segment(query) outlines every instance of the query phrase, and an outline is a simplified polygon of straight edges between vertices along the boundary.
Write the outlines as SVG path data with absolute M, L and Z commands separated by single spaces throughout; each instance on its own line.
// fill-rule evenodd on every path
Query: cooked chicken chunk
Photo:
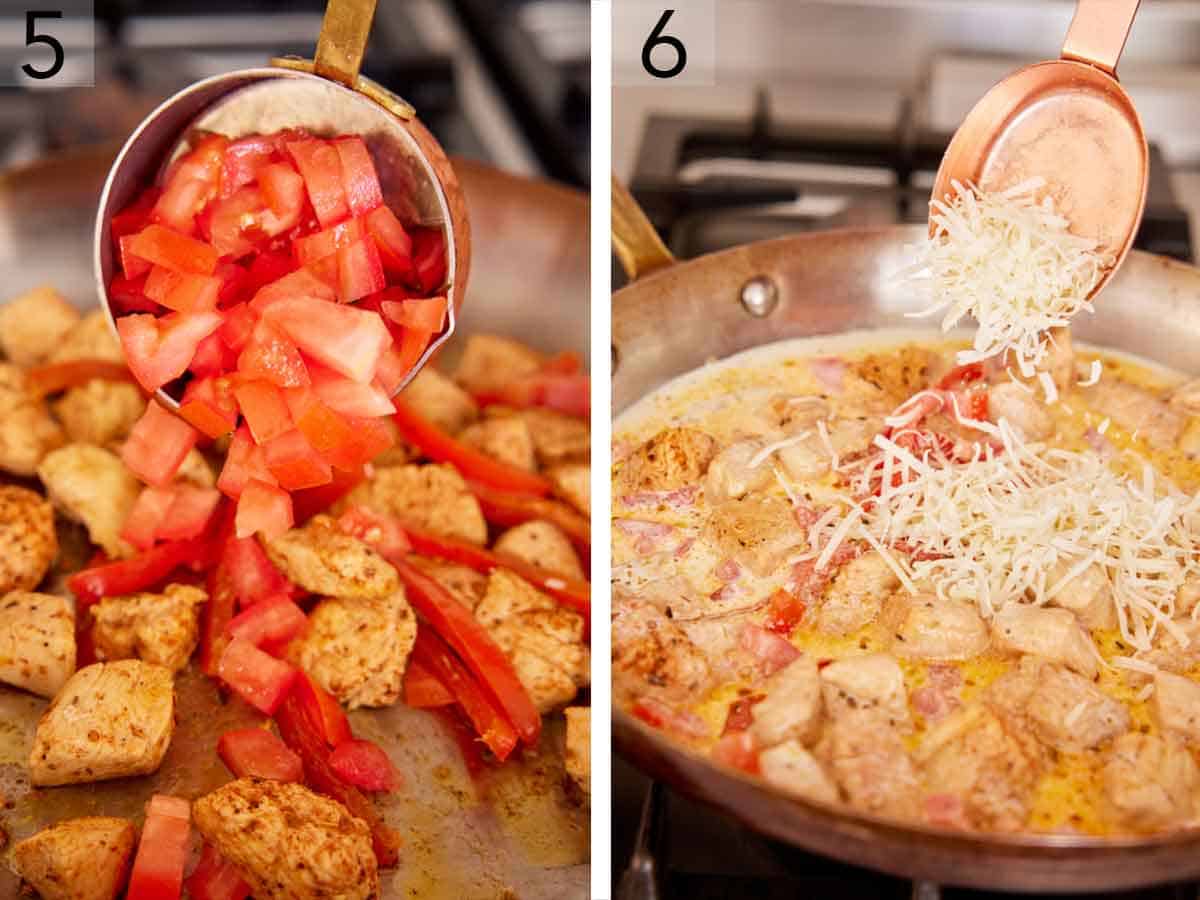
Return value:
M 814 429 L 818 421 L 828 419 L 831 413 L 829 403 L 820 397 L 809 395 L 794 395 L 780 394 L 772 397 L 763 408 L 755 411 L 766 430 L 780 431 L 790 435 L 801 431 Z
M 1200 416 L 1200 378 L 1195 378 L 1181 384 L 1172 391 L 1169 397 L 1169 405 L 1193 416 Z
M 53 698 L 75 670 L 76 653 L 74 613 L 70 601 L 61 596 L 15 591 L 0 597 L 0 681 L 45 697 Z
M 497 539 L 493 549 L 514 556 L 540 568 L 577 580 L 586 580 L 586 575 L 569 539 L 563 531 L 551 523 L 535 520 L 510 528 Z
M 426 419 L 450 434 L 457 434 L 478 418 L 479 412 L 478 406 L 470 394 L 431 366 L 425 366 L 406 388 L 403 394 L 404 402 Z
M 565 763 L 567 774 L 586 796 L 590 794 L 590 707 L 567 707 L 564 711 L 566 720 Z
M 0 595 L 13 591 L 28 591 L 40 584 L 59 552 L 52 505 L 35 492 L 18 486 L 0 485 Z
M 468 426 L 458 436 L 460 441 L 479 450 L 489 456 L 502 462 L 527 471 L 536 471 L 538 467 L 533 438 L 527 423 L 518 416 L 491 419 Z
M 776 457 L 784 472 L 793 479 L 803 482 L 821 479 L 830 472 L 833 460 L 823 441 L 814 431 L 802 440 L 785 446 L 776 451 Z M 768 468 L 767 474 L 773 479 L 773 475 Z
M 27 392 L 23 371 L 9 364 L 0 363 L 0 470 L 21 476 L 32 476 L 46 454 L 64 443 L 65 436 L 61 427 L 50 415 L 43 402 L 33 400 Z
M 1182 825 L 1192 822 L 1197 813 L 1197 790 L 1200 785 L 1200 773 L 1190 752 L 1177 740 L 1169 736 L 1163 738 L 1134 731 L 1117 738 L 1103 771 L 1105 798 L 1110 812 L 1126 826 L 1147 831 Z
M 541 712 L 546 713 L 567 703 L 575 697 L 579 688 L 589 683 L 589 653 L 583 639 L 584 621 L 580 615 L 559 605 L 549 596 L 539 591 L 519 577 L 503 569 L 496 569 L 489 577 L 487 593 L 475 611 L 475 615 L 510 659 L 518 677 Z
M 872 621 L 879 615 L 884 601 L 900 584 L 899 580 L 880 554 L 874 551 L 868 551 L 844 564 L 831 581 L 817 610 L 816 623 L 819 630 L 831 634 L 847 634 L 860 628 Z
M 547 468 L 569 462 L 581 462 L 589 459 L 591 446 L 591 434 L 589 424 L 585 421 L 550 409 L 533 408 L 521 410 L 516 413 L 527 425 L 531 434 L 539 464 Z
M 732 499 L 738 499 L 753 491 L 761 491 L 774 481 L 769 459 L 755 459 L 768 442 L 757 439 L 748 439 L 733 443 L 718 452 L 709 464 L 705 481 L 705 496 L 710 504 L 716 504 Z
M 757 576 L 764 577 L 772 575 L 784 561 L 790 551 L 805 540 L 805 533 L 797 524 L 791 504 L 786 498 L 774 494 L 756 493 L 714 505 L 702 531 L 702 538 L 716 549 L 719 557 L 734 560 Z
M 329 516 L 319 515 L 314 517 L 303 527 L 290 530 L 280 537 L 263 541 L 264 548 L 271 561 L 294 583 L 315 594 L 340 598 L 373 598 L 390 596 L 399 590 L 399 581 L 394 568 L 364 542 L 343 533 Z
M 38 722 L 30 759 L 31 782 L 39 787 L 96 781 L 152 773 L 158 768 L 170 742 L 174 725 L 174 697 L 172 673 L 164 667 L 136 660 L 92 664 L 73 674 Z
M 705 475 L 717 451 L 717 441 L 707 433 L 691 427 L 671 427 L 660 432 L 632 452 L 626 460 L 620 475 L 621 482 L 629 493 L 666 491 L 698 483 Z
M 1028 701 L 1026 711 L 1037 735 L 1042 741 L 1060 751 L 1074 753 L 1093 748 L 1127 731 L 1130 726 L 1130 717 L 1125 705 L 1105 694 L 1090 681 L 1070 671 L 1054 665 L 1041 666 L 1036 688 Z
M 318 794 L 301 785 L 266 779 L 240 778 L 194 801 L 192 812 L 197 830 L 240 872 L 257 900 L 365 900 L 379 896 L 379 877 L 369 829 L 363 821 L 350 815 L 342 804 Z
M 760 746 L 769 747 L 793 739 L 809 745 L 819 733 L 822 706 L 821 695 L 821 684 L 815 659 L 810 656 L 801 656 L 770 677 L 763 686 L 767 696 L 754 706 L 751 732 Z
M 1200 741 L 1200 684 L 1184 676 L 1160 671 L 1154 675 L 1153 707 L 1157 718 L 1164 731 L 1173 733 L 1188 742 Z
M 113 817 L 84 817 L 62 821 L 13 846 L 12 857 L 14 871 L 34 888 L 43 900 L 116 900 L 125 884 L 136 838 L 136 829 L 131 821 Z
M 99 447 L 82 444 L 70 444 L 48 454 L 38 467 L 37 473 L 56 509 L 66 517 L 80 522 L 85 526 L 92 541 L 99 546 L 112 558 L 128 557 L 134 554 L 134 549 L 120 536 L 120 532 L 141 490 L 141 485 L 117 455 Z
M 200 608 L 208 599 L 207 593 L 199 587 L 171 583 L 162 593 L 144 593 L 106 598 L 92 608 L 93 623 L 92 634 L 97 660 L 112 660 L 136 658 L 163 666 L 176 673 L 186 666 L 198 641 Z
M 876 653 L 840 659 L 823 668 L 820 673 L 822 695 L 827 713 L 835 719 L 856 711 L 868 710 L 879 713 L 889 724 L 904 726 L 910 724 L 906 690 L 902 670 L 894 657 L 883 653 Z
M 289 645 L 288 656 L 324 688 L 352 709 L 362 706 L 375 707 L 391 705 L 400 697 L 403 674 L 416 636 L 417 622 L 401 586 L 385 597 L 324 599 L 310 612 L 307 632 Z
M 991 387 L 988 392 L 988 416 L 995 423 L 1004 418 L 1022 438 L 1028 441 L 1039 441 L 1049 437 L 1054 431 L 1053 420 L 1044 408 L 1044 397 L 1024 386 L 1011 382 L 1004 382 Z
M 57 342 L 47 361 L 53 363 L 87 359 L 97 359 L 120 363 L 124 363 L 124 354 L 119 342 L 110 325 L 106 314 L 100 309 L 86 315 Z
M 544 361 L 544 355 L 511 338 L 490 334 L 474 334 L 468 338 L 454 376 L 455 381 L 471 393 L 484 393 L 497 390 L 518 377 L 535 373 L 540 369 Z
M 1074 614 L 1070 610 L 1010 604 L 996 614 L 991 622 L 993 638 L 1000 649 L 1011 652 L 1032 654 L 1064 665 L 1089 678 L 1094 678 L 1097 672 L 1099 655 L 1091 638 L 1080 626 Z
M 869 354 L 851 364 L 851 371 L 860 378 L 881 390 L 896 405 L 929 385 L 942 366 L 942 362 L 938 355 L 931 350 L 909 343 L 895 350 L 877 354 Z
M 1157 449 L 1169 449 L 1174 446 L 1186 424 L 1186 418 L 1181 411 L 1169 405 L 1147 389 L 1119 379 L 1104 378 L 1097 384 L 1085 389 L 1085 395 L 1088 402 L 1094 409 L 1127 431 L 1137 433 L 1138 437 Z
M 933 593 L 911 595 L 906 592 L 897 592 L 886 602 L 883 618 L 892 641 L 891 651 L 901 657 L 922 660 L 965 660 L 978 655 L 986 649 L 990 640 L 987 626 L 973 604 L 941 597 Z
M 85 384 L 68 390 L 52 407 L 64 427 L 70 442 L 105 446 L 125 438 L 146 409 L 146 400 L 135 385 L 94 378 Z
M 478 500 L 470 493 L 464 480 L 452 465 L 409 465 L 379 469 L 373 478 L 356 487 L 347 497 L 342 505 L 361 505 L 380 513 L 394 516 L 416 528 L 482 545 L 487 541 L 487 527 Z
M 45 360 L 79 321 L 81 316 L 74 306 L 53 288 L 43 285 L 0 305 L 0 350 L 10 362 L 23 367 L 31 367 Z
M 828 727 L 827 738 L 830 770 L 852 806 L 865 811 L 909 820 L 916 815 L 919 803 L 919 784 L 910 758 L 904 747 L 900 734 L 881 711 L 874 709 L 849 711 L 834 718 Z
M 590 465 L 585 463 L 567 463 L 552 468 L 544 474 L 554 483 L 556 493 L 585 515 L 590 516 Z
M 1116 611 L 1112 596 L 1111 586 L 1104 570 L 1094 563 L 1064 583 L 1050 603 L 1072 611 L 1084 627 L 1091 629 L 1112 629 L 1117 627 Z M 1047 587 L 1052 588 L 1068 575 L 1073 567 L 1071 563 L 1063 562 L 1052 568 L 1047 574 Z
M 709 684 L 712 674 L 705 655 L 679 626 L 651 604 L 630 598 L 624 598 L 613 604 L 612 625 L 612 663 L 616 688 L 637 694 L 653 688 L 679 700 L 694 696 Z
M 1182 646 L 1173 633 L 1165 628 L 1159 627 L 1152 642 L 1151 650 L 1144 655 L 1145 660 L 1160 669 L 1179 674 L 1185 673 L 1200 664 L 1200 622 L 1186 619 L 1175 621 L 1175 625 L 1188 640 L 1187 646 Z
M 412 556 L 409 561 L 435 580 L 462 604 L 473 611 L 486 594 L 488 580 L 487 576 L 465 566 L 417 556 Z
M 1185 577 L 1176 594 L 1175 601 L 1175 611 L 1177 616 L 1190 616 L 1195 608 L 1200 602 L 1200 575 L 1189 573 Z
M 792 739 L 776 745 L 760 753 L 758 759 L 760 773 L 765 780 L 780 790 L 800 798 L 832 805 L 837 803 L 839 798 L 838 789 L 817 760 L 799 741 Z
M 1066 394 L 1076 385 L 1075 358 L 1071 333 L 1069 327 L 1057 327 L 1049 330 L 1048 334 L 1047 353 L 1038 369 L 1049 373 L 1060 394 Z

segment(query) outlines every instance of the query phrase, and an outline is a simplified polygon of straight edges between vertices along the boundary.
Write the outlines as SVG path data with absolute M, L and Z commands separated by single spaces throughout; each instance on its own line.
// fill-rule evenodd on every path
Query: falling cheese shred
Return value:
M 1071 233 L 1067 219 L 1057 213 L 1049 196 L 1036 198 L 1045 186 L 1044 178 L 1032 178 L 1001 192 L 983 192 L 973 185 L 952 182 L 954 197 L 931 201 L 932 235 L 916 248 L 918 261 L 900 274 L 927 291 L 928 305 L 914 316 L 943 314 L 942 329 L 948 331 L 969 315 L 978 322 L 971 349 L 958 352 L 960 365 L 1011 353 L 1021 374 L 1029 378 L 1048 353 L 1048 329 L 1065 326 L 1081 310 L 1093 311 L 1087 298 L 1112 262 L 1098 250 L 1098 243 Z

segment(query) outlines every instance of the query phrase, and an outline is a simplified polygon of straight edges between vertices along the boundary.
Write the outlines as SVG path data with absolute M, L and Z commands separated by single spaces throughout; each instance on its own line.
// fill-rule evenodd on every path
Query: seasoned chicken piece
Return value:
M 1035 390 L 1009 381 L 994 385 L 988 390 L 988 418 L 995 423 L 1004 418 L 1025 441 L 1042 441 L 1054 433 L 1054 422 L 1044 407 L 1044 398 L 1040 392 L 1040 387 Z
M 884 604 L 883 621 L 892 640 L 891 651 L 899 657 L 922 660 L 964 660 L 979 655 L 987 648 L 990 640 L 987 626 L 972 603 L 940 597 L 932 592 L 911 595 L 906 592 L 897 592 Z
M 1026 711 L 1037 735 L 1043 742 L 1062 752 L 1076 753 L 1093 748 L 1127 731 L 1130 726 L 1130 717 L 1125 705 L 1106 695 L 1090 681 L 1059 666 L 1043 665 L 1040 670 L 1036 687 L 1028 701 Z
M 73 674 L 38 722 L 29 763 L 31 782 L 38 787 L 91 782 L 156 772 L 168 748 L 174 727 L 174 697 L 172 672 L 164 667 L 136 660 L 92 664 Z
M 441 561 L 413 555 L 409 561 L 435 580 L 457 600 L 473 612 L 486 593 L 488 580 L 486 576 L 466 566 Z
M 882 391 L 895 404 L 902 402 L 918 391 L 929 386 L 943 365 L 939 356 L 932 351 L 914 344 L 907 344 L 894 350 L 876 354 L 869 354 L 851 363 L 851 370 L 853 374 Z
M 531 434 L 539 464 L 545 468 L 568 462 L 581 462 L 589 459 L 591 446 L 590 427 L 586 421 L 553 410 L 541 408 L 522 409 L 516 413 L 527 425 Z
M 511 661 L 518 677 L 541 712 L 546 713 L 567 703 L 575 697 L 579 688 L 589 683 L 589 653 L 583 639 L 584 621 L 580 615 L 557 604 L 555 600 L 503 568 L 490 573 L 487 592 L 475 611 L 476 618 L 489 632 Z
M 629 493 L 666 491 L 698 483 L 706 473 L 717 451 L 717 442 L 708 434 L 697 429 L 685 426 L 667 428 L 648 440 L 629 455 L 620 474 L 620 480 Z
M 338 507 L 361 505 L 384 515 L 391 515 L 416 528 L 482 545 L 487 541 L 487 527 L 478 500 L 470 493 L 464 480 L 455 468 L 448 464 L 433 465 L 409 465 L 378 469 L 373 478 L 357 486 Z
M 485 420 L 468 426 L 457 436 L 460 441 L 479 450 L 489 456 L 507 464 L 528 471 L 536 471 L 538 467 L 533 438 L 527 423 L 519 417 L 510 416 Z
M 1186 424 L 1186 418 L 1180 410 L 1169 405 L 1148 389 L 1114 378 L 1103 378 L 1099 383 L 1084 390 L 1087 401 L 1097 412 L 1112 419 L 1116 424 L 1158 449 L 1170 449 L 1174 447 Z
M 1200 785 L 1200 772 L 1191 754 L 1182 743 L 1170 736 L 1158 737 L 1134 731 L 1117 738 L 1102 772 L 1106 804 L 1110 813 L 1129 828 L 1150 831 L 1190 824 L 1197 814 L 1197 790 Z
M 0 470 L 20 476 L 31 477 L 46 454 L 64 443 L 65 436 L 61 427 L 50 415 L 44 403 L 33 399 L 27 391 L 23 370 L 6 363 L 0 363 Z
M 1117 625 L 1116 610 L 1109 581 L 1103 569 L 1096 564 L 1092 564 L 1063 584 L 1049 603 L 1072 611 L 1084 627 L 1091 629 L 1115 629 Z M 1073 567 L 1072 563 L 1060 562 L 1047 573 L 1047 587 L 1052 588 L 1068 575 Z
M 75 671 L 76 652 L 74 612 L 70 600 L 61 596 L 15 591 L 0 597 L 0 681 L 52 699 Z
M 817 738 L 820 727 L 822 706 L 821 684 L 815 659 L 810 656 L 801 656 L 770 677 L 762 687 L 767 696 L 754 706 L 750 731 L 760 746 L 770 747 L 793 739 L 808 745 Z
M 0 305 L 0 350 L 11 363 L 28 368 L 45 360 L 79 321 L 81 316 L 74 306 L 50 286 L 41 286 Z
M 827 420 L 831 413 L 829 403 L 820 397 L 809 395 L 792 395 L 780 394 L 772 397 L 758 415 L 768 430 L 794 434 L 801 431 L 813 430 L 819 420 Z
M 827 714 L 834 719 L 865 710 L 876 712 L 890 725 L 907 727 L 910 723 L 906 690 L 902 670 L 894 657 L 884 653 L 874 653 L 861 656 L 843 658 L 830 664 L 820 671 L 822 697 Z
M 477 419 L 479 414 L 478 406 L 469 393 L 431 366 L 425 366 L 406 388 L 402 400 L 423 417 L 450 434 L 457 434 Z
M 262 541 L 267 556 L 292 582 L 315 594 L 340 598 L 374 598 L 390 596 L 399 590 L 399 580 L 394 568 L 367 544 L 342 532 L 330 516 L 317 515 L 301 528 L 292 529 L 279 537 Z
M 612 620 L 612 663 L 616 688 L 625 688 L 628 693 L 639 694 L 648 689 L 658 690 L 675 699 L 692 698 L 709 685 L 713 675 L 706 657 L 679 626 L 655 607 L 641 600 L 614 597 Z
M 1177 616 L 1190 616 L 1195 608 L 1200 602 L 1200 574 L 1188 573 L 1176 593 L 1175 602 L 1175 611 Z
M 790 501 L 775 494 L 756 493 L 714 505 L 702 531 L 702 538 L 714 547 L 720 557 L 734 560 L 759 577 L 766 577 L 775 573 L 790 551 L 806 540 L 806 532 L 797 524 Z
M 899 732 L 882 711 L 875 709 L 856 709 L 837 716 L 829 723 L 826 739 L 830 770 L 852 807 L 905 820 L 915 819 L 919 810 L 919 783 L 910 757 L 905 749 Z
M 722 449 L 714 456 L 709 464 L 705 481 L 705 495 L 710 504 L 717 504 L 732 499 L 740 499 L 752 491 L 761 491 L 774 482 L 770 458 L 758 458 L 760 452 L 769 442 L 759 439 L 749 439 L 736 442 Z
M 91 609 L 94 622 L 92 634 L 97 660 L 112 660 L 135 658 L 163 666 L 177 673 L 186 666 L 197 644 L 199 633 L 198 625 L 200 608 L 208 599 L 207 593 L 199 587 L 172 583 L 161 593 L 144 593 L 106 598 Z
M 1035 656 L 1022 656 L 1015 665 L 992 683 L 985 691 L 984 698 L 986 705 L 1003 717 L 1023 720 L 1030 700 L 1038 685 L 1043 661 Z
M 794 480 L 802 482 L 821 479 L 830 472 L 833 458 L 817 433 L 810 433 L 805 437 L 795 443 L 780 448 L 775 455 L 784 472 Z
M 115 900 L 125 885 L 136 839 L 136 829 L 131 821 L 113 817 L 84 817 L 60 822 L 15 845 L 12 852 L 13 870 L 32 886 L 43 900 Z
M 1160 670 L 1154 677 L 1153 707 L 1160 725 L 1164 731 L 1173 733 L 1188 742 L 1200 741 L 1200 685 L 1189 678 Z
M 99 379 L 93 379 L 85 384 L 70 389 L 51 406 L 62 423 L 70 442 L 103 446 L 127 437 L 131 429 L 145 411 L 147 401 L 137 387 L 131 384 Z
M 534 520 L 508 529 L 495 542 L 493 549 L 522 559 L 537 567 L 577 580 L 586 580 L 586 576 L 569 539 L 563 531 L 549 522 Z
M 360 819 L 354 817 L 339 803 L 298 784 L 260 778 L 241 778 L 195 800 L 192 809 L 195 826 L 209 843 L 236 867 L 257 900 L 366 900 L 380 896 L 379 878 L 369 827 Z
M 981 706 L 975 705 L 960 709 L 933 729 L 922 742 L 917 754 L 924 782 L 934 791 L 954 795 L 961 799 L 968 818 L 974 827 L 1000 831 L 1017 831 L 1025 827 L 1035 788 L 1044 764 L 1041 750 L 1032 736 Z
M 555 493 L 564 499 L 586 516 L 590 516 L 590 465 L 586 463 L 568 463 L 553 467 L 545 473 L 554 485 Z
M 141 485 L 117 455 L 99 447 L 82 444 L 70 444 L 48 454 L 38 467 L 37 473 L 56 509 L 66 517 L 83 523 L 93 543 L 99 545 L 111 558 L 122 558 L 134 555 L 134 548 L 120 537 L 120 532 L 141 490 Z
M 78 360 L 97 359 L 120 363 L 124 363 L 124 354 L 119 342 L 110 325 L 106 314 L 100 309 L 86 315 L 68 331 L 50 354 L 47 362 L 56 363 Z
M 879 615 L 885 599 L 900 586 L 899 579 L 880 554 L 874 551 L 868 551 L 844 564 L 833 577 L 826 589 L 816 615 L 817 629 L 828 634 L 846 634 L 857 630 L 872 621 Z
M 1172 632 L 1162 627 L 1158 628 L 1152 642 L 1151 649 L 1143 657 L 1146 661 L 1160 669 L 1178 674 L 1183 674 L 1200 664 L 1200 622 L 1189 619 L 1176 619 L 1174 624 L 1188 640 L 1187 647 L 1182 646 Z
M 1194 378 L 1178 386 L 1170 393 L 1168 401 L 1169 405 L 1183 412 L 1193 416 L 1200 416 L 1200 378 Z
M 800 798 L 832 805 L 837 803 L 839 798 L 838 789 L 816 758 L 797 740 L 791 739 L 762 751 L 758 758 L 760 773 L 766 781 L 782 791 Z
M 996 613 L 991 624 L 993 638 L 999 649 L 1010 652 L 1033 654 L 1064 665 L 1089 678 L 1095 678 L 1098 668 L 1099 654 L 1090 636 L 1081 627 L 1074 614 L 1068 610 L 1011 604 Z
M 306 633 L 288 646 L 288 657 L 322 686 L 350 708 L 389 706 L 400 696 L 403 675 L 416 636 L 417 622 L 401 586 L 392 593 L 381 597 L 323 599 L 310 613 Z
M 590 707 L 567 707 L 564 711 L 566 719 L 565 764 L 567 774 L 585 795 L 590 795 Z
M 544 355 L 530 347 L 510 338 L 492 334 L 473 334 L 468 338 L 457 368 L 454 373 L 454 379 L 467 390 L 473 393 L 486 393 L 495 391 L 516 378 L 539 371 L 545 359 Z
M 0 485 L 0 595 L 13 591 L 28 591 L 40 584 L 59 552 L 52 505 L 35 492 L 18 486 Z

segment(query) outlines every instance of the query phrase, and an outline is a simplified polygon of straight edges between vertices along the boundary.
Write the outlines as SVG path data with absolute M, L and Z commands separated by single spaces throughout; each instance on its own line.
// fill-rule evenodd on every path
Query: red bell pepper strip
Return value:
M 468 487 L 479 501 L 485 518 L 493 524 L 505 527 L 510 527 L 535 520 L 541 520 L 551 523 L 563 531 L 577 548 L 586 553 L 590 551 L 590 523 L 587 519 L 561 501 L 501 490 L 476 482 L 469 482 Z
M 483 687 L 487 689 L 523 741 L 530 746 L 535 745 L 540 735 L 541 718 L 528 693 L 517 676 L 508 657 L 468 609 L 452 597 L 439 583 L 404 560 L 390 559 L 405 585 L 410 603 L 429 625 L 455 650 Z
M 272 732 L 260 727 L 250 727 L 226 732 L 218 739 L 217 752 L 221 759 L 234 775 L 239 778 L 251 776 L 298 783 L 303 779 L 303 769 L 300 757 Z
M 28 386 L 36 397 L 40 398 L 61 392 L 70 388 L 83 385 L 94 379 L 137 384 L 133 374 L 125 364 L 99 359 L 81 359 L 66 362 L 43 365 L 29 370 L 26 375 Z
M 449 689 L 423 664 L 411 656 L 405 670 L 403 685 L 404 703 L 412 708 L 429 709 L 455 704 L 455 698 Z
M 184 882 L 191 900 L 244 900 L 250 895 L 250 888 L 242 879 L 233 865 L 227 860 L 210 844 L 205 843 L 199 862 L 191 875 Z
M 200 668 L 206 674 L 213 677 L 217 675 L 219 662 L 229 641 L 227 630 L 228 624 L 235 616 L 238 598 L 237 587 L 228 541 L 226 547 L 215 567 L 210 571 L 207 582 L 208 599 L 201 612 Z
M 472 725 L 457 704 L 429 710 L 440 722 L 458 746 L 468 774 L 474 777 L 486 768 L 488 761 L 485 757 L 483 746 Z
M 473 395 L 480 405 L 502 404 L 519 408 L 543 407 L 581 418 L 588 418 L 590 414 L 590 376 L 583 374 L 565 374 L 541 371 L 509 381 L 494 391 Z
M 427 627 L 419 627 L 412 656 L 447 688 L 461 707 L 482 740 L 499 760 L 506 760 L 516 747 L 518 736 L 503 711 L 442 640 Z
M 383 821 L 373 803 L 356 788 L 346 783 L 329 765 L 330 752 L 319 727 L 308 714 L 298 693 L 292 692 L 277 711 L 275 717 L 282 738 L 300 757 L 304 767 L 305 779 L 309 787 L 342 803 L 352 815 L 363 820 L 371 830 L 373 847 L 379 865 L 383 867 L 394 866 L 398 861 L 399 835 Z
M 318 727 L 327 745 L 332 748 L 353 738 L 350 724 L 345 712 L 337 700 L 312 679 L 307 673 L 301 672 L 297 679 L 292 691 L 310 718 Z
M 372 792 L 391 792 L 399 787 L 402 780 L 386 753 L 372 741 L 353 738 L 336 746 L 330 756 L 330 766 L 347 784 Z
M 203 537 L 164 543 L 136 557 L 81 570 L 68 578 L 67 584 L 84 608 L 110 596 L 118 596 L 148 589 L 163 582 L 174 570 L 182 566 L 201 568 L 207 563 L 211 555 L 209 541 Z
M 227 567 L 240 606 L 246 607 L 274 597 L 293 596 L 297 589 L 268 558 L 260 543 L 254 538 L 230 538 L 223 546 L 222 559 Z
M 427 457 L 435 461 L 451 463 L 469 480 L 479 482 L 492 487 L 544 496 L 550 494 L 553 486 L 549 480 L 519 468 L 501 463 L 481 452 L 460 442 L 417 413 L 401 396 L 395 399 L 396 412 L 394 417 L 403 438 L 416 446 Z

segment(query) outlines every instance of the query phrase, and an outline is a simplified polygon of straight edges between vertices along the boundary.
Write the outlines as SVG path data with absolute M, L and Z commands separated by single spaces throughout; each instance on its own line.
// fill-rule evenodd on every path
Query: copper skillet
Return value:
M 614 184 L 614 245 L 633 282 L 612 296 L 613 404 L 616 415 L 673 377 L 744 350 L 778 340 L 875 328 L 913 328 L 902 315 L 916 306 L 890 278 L 905 262 L 904 248 L 923 234 L 919 227 L 827 231 L 750 244 L 676 264 L 624 190 Z M 902 826 L 850 811 L 798 801 L 687 750 L 617 707 L 613 709 L 613 748 L 647 774 L 769 836 L 838 859 L 907 877 L 946 884 L 1033 892 L 1115 890 L 1200 876 L 1200 832 L 1111 840 L 1062 835 L 973 835 L 931 828 Z M 1100 310 L 1072 327 L 1079 339 L 1135 353 L 1189 373 L 1200 372 L 1200 269 L 1135 250 L 1106 289 Z
M 435 900 L 492 900 L 500 896 L 518 896 L 526 900 L 584 900 L 589 886 L 587 814 L 565 796 L 562 779 L 562 728 L 557 720 L 547 720 L 539 754 L 471 780 L 465 772 L 457 745 L 431 715 L 399 705 L 388 709 L 352 713 L 354 729 L 384 745 L 405 777 L 405 788 L 389 801 L 384 814 L 405 840 L 399 868 L 383 874 L 384 898 L 418 896 Z M 469 208 L 474 240 L 473 274 L 456 339 L 446 352 L 474 330 L 509 334 L 548 352 L 567 349 L 588 355 L 589 244 L 587 198 L 576 192 L 465 161 L 455 162 Z M 223 783 L 230 777 L 214 754 L 215 742 L 223 731 L 248 724 L 242 704 L 221 704 L 211 683 L 191 670 L 177 680 L 177 730 L 163 767 L 155 776 L 31 792 L 24 776 L 33 729 L 46 701 L 0 686 L 0 826 L 14 842 L 59 819 L 85 815 L 122 815 L 137 819 L 150 794 L 159 790 L 194 797 Z M 0 270 L 6 274 L 0 303 L 40 284 L 53 284 L 83 310 L 98 305 L 91 263 L 92 229 L 98 194 L 117 147 L 51 158 L 0 175 Z M 18 888 L 0 849 L 0 897 L 16 897 Z M 85 548 L 64 542 L 62 569 L 81 566 Z

